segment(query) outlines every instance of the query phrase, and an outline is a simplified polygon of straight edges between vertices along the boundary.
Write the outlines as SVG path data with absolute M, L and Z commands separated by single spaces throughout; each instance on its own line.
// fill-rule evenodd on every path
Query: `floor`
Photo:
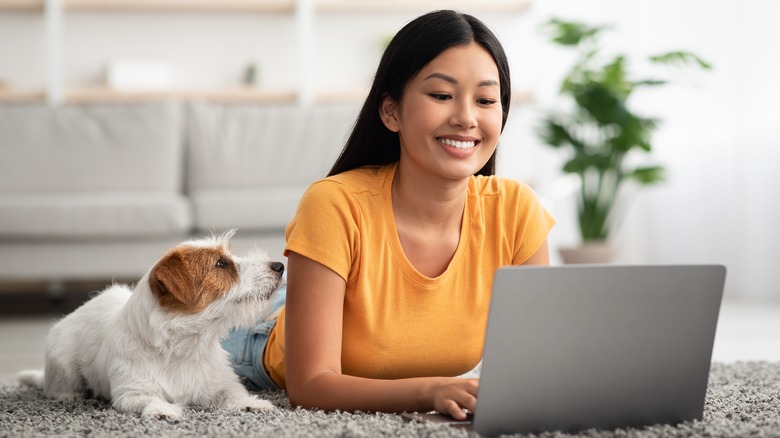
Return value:
M 753 361 L 780 361 L 780 304 L 755 304 L 732 301 L 725 301 L 722 307 L 713 352 L 713 361 L 718 362 Z M 7 305 L 0 315 L 0 369 L 0 380 L 12 380 L 17 372 L 24 369 L 41 368 L 43 364 L 43 352 L 44 340 L 49 328 L 56 318 L 50 313 L 55 313 L 57 308 L 64 310 L 70 309 L 61 302 L 45 315 L 33 314 L 22 316 L 9 312 Z M 20 313 L 24 313 L 24 308 L 20 307 Z

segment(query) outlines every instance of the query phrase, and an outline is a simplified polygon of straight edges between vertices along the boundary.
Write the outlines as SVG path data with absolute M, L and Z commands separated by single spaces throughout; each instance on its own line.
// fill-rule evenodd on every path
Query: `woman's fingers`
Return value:
M 435 403 L 438 411 L 449 415 L 458 420 L 465 420 L 467 415 L 464 409 L 474 412 L 476 409 L 476 398 L 479 379 L 458 379 L 458 380 L 443 387 L 438 397 L 440 403 Z

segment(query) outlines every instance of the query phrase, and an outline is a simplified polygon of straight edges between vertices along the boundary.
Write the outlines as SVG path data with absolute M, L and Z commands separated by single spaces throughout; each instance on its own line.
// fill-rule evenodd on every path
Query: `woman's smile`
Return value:
M 458 140 L 440 137 L 436 140 L 448 146 L 454 147 L 458 149 L 469 149 L 473 148 L 478 144 L 478 140 Z

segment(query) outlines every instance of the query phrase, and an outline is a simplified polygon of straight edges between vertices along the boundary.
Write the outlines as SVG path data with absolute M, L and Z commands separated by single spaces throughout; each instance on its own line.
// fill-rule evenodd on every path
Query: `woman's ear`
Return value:
M 400 130 L 397 117 L 398 105 L 394 99 L 388 95 L 385 95 L 380 105 L 379 114 L 381 120 L 388 129 L 393 132 L 398 132 Z

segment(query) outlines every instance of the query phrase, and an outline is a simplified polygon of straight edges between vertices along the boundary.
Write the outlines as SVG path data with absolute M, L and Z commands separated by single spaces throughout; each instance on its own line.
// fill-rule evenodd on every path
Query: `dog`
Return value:
M 219 344 L 233 326 L 250 327 L 267 312 L 275 292 L 282 281 L 284 264 L 270 261 L 261 251 L 254 251 L 244 258 L 231 255 L 229 241 L 236 231 L 231 230 L 222 235 L 184 242 L 168 251 L 141 279 L 134 289 L 122 284 L 112 285 L 55 324 L 47 335 L 44 371 L 23 371 L 17 377 L 22 385 L 41 387 L 46 397 L 67 401 L 80 399 L 89 395 L 107 400 L 120 412 L 139 413 L 143 416 L 174 420 L 180 418 L 185 405 L 198 405 L 230 410 L 264 411 L 275 408 L 271 403 L 247 392 L 230 365 L 228 353 Z

